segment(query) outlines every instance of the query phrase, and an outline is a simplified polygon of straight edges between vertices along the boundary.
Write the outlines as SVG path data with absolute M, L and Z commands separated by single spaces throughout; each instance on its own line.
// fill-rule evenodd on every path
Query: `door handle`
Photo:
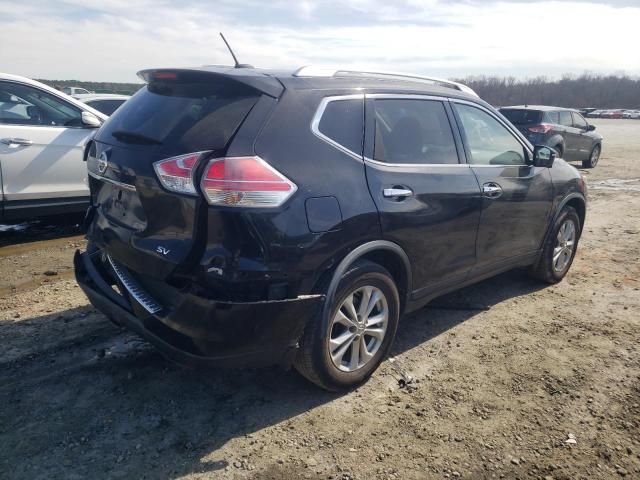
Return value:
M 9 146 L 13 145 L 28 146 L 33 144 L 33 141 L 31 140 L 19 138 L 2 138 L 4 139 L 0 139 L 0 142 Z
M 482 192 L 484 197 L 494 199 L 499 197 L 502 195 L 503 191 L 500 185 L 491 181 L 490 183 L 485 183 L 482 187 Z
M 403 188 L 397 188 L 387 188 L 383 189 L 383 196 L 386 198 L 402 198 L 409 197 L 413 195 L 413 191 L 409 189 Z

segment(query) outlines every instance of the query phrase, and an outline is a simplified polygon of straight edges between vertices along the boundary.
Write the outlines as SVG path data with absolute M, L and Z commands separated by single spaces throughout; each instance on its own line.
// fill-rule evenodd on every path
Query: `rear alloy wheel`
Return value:
M 300 349 L 294 365 L 301 374 L 314 383 L 330 391 L 344 391 L 357 386 L 363 382 L 376 370 L 387 354 L 395 336 L 399 315 L 399 295 L 393 279 L 387 270 L 374 262 L 359 260 L 344 274 L 339 284 L 327 314 L 322 313 L 308 323 L 300 343 Z
M 592 150 L 592 151 L 588 160 L 584 160 L 582 163 L 583 168 L 594 168 L 597 164 L 599 160 L 601 153 L 601 147 L 600 145 L 596 145 Z
M 345 298 L 333 317 L 330 329 L 329 352 L 335 367 L 342 371 L 352 372 L 364 367 L 372 360 L 382 344 L 387 330 L 389 311 L 385 295 L 380 289 L 368 285 L 359 288 Z
M 572 263 L 575 256 L 580 236 L 580 220 L 574 208 L 570 207 L 565 207 L 556 221 L 539 260 L 531 272 L 533 276 L 548 283 L 557 283 L 561 281 L 567 273 Z

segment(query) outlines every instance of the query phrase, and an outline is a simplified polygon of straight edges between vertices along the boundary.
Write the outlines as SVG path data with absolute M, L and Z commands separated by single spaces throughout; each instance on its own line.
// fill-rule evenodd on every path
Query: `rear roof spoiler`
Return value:
M 207 66 L 199 68 L 158 68 L 141 70 L 137 74 L 146 84 L 153 80 L 156 75 L 160 78 L 168 79 L 171 75 L 175 75 L 175 78 L 186 81 L 201 82 L 212 81 L 218 78 L 223 78 L 237 82 L 272 97 L 277 98 L 282 94 L 284 88 L 280 81 L 273 77 L 249 68 L 239 68 L 220 66 Z

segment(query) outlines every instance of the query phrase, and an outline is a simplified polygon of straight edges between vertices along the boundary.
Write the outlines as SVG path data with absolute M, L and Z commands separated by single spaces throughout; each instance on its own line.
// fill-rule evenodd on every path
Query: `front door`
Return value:
M 365 156 L 368 185 L 379 212 L 383 236 L 401 246 L 409 256 L 412 267 L 413 297 L 416 299 L 465 279 L 475 262 L 475 242 L 482 201 L 477 181 L 469 166 L 461 162 L 458 153 L 462 148 L 458 134 L 452 128 L 453 119 L 447 101 L 438 97 L 406 96 L 376 94 L 367 96 Z
M 81 110 L 75 106 L 52 94 L 29 85 L 13 82 L 0 82 L 0 167 L 2 171 L 3 190 L 6 209 L 25 202 L 37 199 L 54 199 L 74 197 L 88 197 L 86 165 L 82 160 L 83 146 L 93 130 L 82 126 Z
M 491 112 L 477 105 L 458 101 L 452 101 L 463 138 L 467 159 L 482 189 L 483 203 L 477 242 L 477 271 L 489 270 L 530 256 L 539 250 L 546 232 L 552 205 L 553 191 L 549 168 L 534 167 L 528 163 L 533 154 L 509 127 Z

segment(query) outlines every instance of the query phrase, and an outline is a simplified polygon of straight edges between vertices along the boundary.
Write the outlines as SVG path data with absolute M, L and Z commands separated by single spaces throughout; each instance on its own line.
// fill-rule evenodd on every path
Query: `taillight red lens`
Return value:
M 153 166 L 160 181 L 164 187 L 171 191 L 186 194 L 197 194 L 193 180 L 193 171 L 198 161 L 205 152 L 195 152 L 155 162 Z
M 541 124 L 533 126 L 527 128 L 530 132 L 537 133 L 545 134 L 549 132 L 553 127 L 552 125 L 548 124 Z
M 202 189 L 209 203 L 213 205 L 256 207 L 276 207 L 284 203 L 297 189 L 296 185 L 259 157 L 253 156 L 251 157 L 235 157 L 219 158 L 211 160 L 205 169 L 201 183 Z

